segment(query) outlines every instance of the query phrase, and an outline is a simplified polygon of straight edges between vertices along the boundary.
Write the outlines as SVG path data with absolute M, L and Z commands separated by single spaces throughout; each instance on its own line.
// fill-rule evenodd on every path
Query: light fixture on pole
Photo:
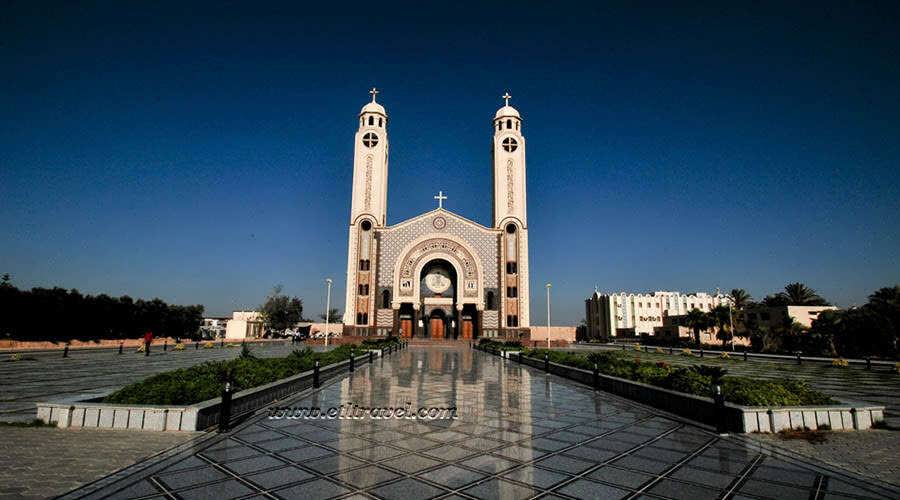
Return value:
M 547 348 L 549 349 L 551 345 L 550 340 L 551 311 L 550 298 L 550 291 L 552 284 L 548 282 L 545 286 L 546 286 L 547 298 L 547 333 L 546 331 L 547 338 Z
M 328 348 L 330 313 L 330 302 L 331 288 L 333 282 L 331 278 L 327 278 L 325 281 L 327 285 L 326 312 L 325 310 L 325 347 Z

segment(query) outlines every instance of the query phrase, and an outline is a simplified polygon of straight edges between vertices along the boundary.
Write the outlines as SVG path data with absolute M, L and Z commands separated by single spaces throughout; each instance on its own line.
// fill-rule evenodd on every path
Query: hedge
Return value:
M 547 354 L 552 362 L 592 371 L 595 362 L 600 373 L 690 394 L 708 397 L 712 395 L 714 385 L 720 383 L 727 402 L 747 406 L 783 406 L 836 404 L 834 400 L 821 392 L 811 389 L 805 382 L 789 379 L 765 381 L 746 377 L 726 376 L 727 369 L 705 365 L 697 365 L 689 367 L 674 367 L 664 362 L 642 362 L 617 352 L 598 352 L 583 354 L 542 349 L 527 349 L 522 352 L 525 356 L 541 359 Z
M 231 381 L 237 391 L 266 384 L 310 370 L 318 359 L 322 367 L 348 359 L 354 345 L 343 345 L 327 352 L 314 352 L 310 349 L 296 350 L 286 357 L 280 358 L 255 358 L 246 347 L 240 357 L 232 360 L 207 362 L 187 368 L 161 373 L 124 387 L 105 397 L 103 402 L 125 404 L 176 405 L 188 405 L 219 397 L 225 380 Z

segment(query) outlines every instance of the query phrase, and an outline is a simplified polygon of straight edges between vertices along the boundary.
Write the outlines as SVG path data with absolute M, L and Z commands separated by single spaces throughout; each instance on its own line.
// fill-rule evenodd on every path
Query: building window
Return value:
M 510 327 L 517 327 L 518 325 L 518 319 L 517 315 L 507 315 L 507 326 Z
M 517 273 L 517 263 L 515 262 L 507 262 L 506 269 L 507 274 L 513 274 Z
M 362 141 L 366 147 L 372 148 L 378 144 L 378 136 L 371 132 L 367 132 L 364 136 Z M 372 125 L 371 120 L 372 122 L 372 117 L 370 117 L 370 125 Z
M 517 148 L 517 142 L 514 138 L 506 137 L 502 142 L 503 149 L 508 152 L 514 152 Z
M 506 226 L 506 232 L 509 234 L 514 234 L 516 231 L 516 225 L 512 223 L 511 223 Z
M 513 298 L 517 297 L 517 287 L 507 287 L 507 295 L 508 297 Z
M 370 260 L 366 259 L 359 260 L 360 264 L 359 270 L 362 271 L 366 271 L 370 270 Z
M 382 308 L 390 308 L 390 291 L 386 289 L 382 291 Z
M 373 124 L 374 126 L 374 117 L 370 115 L 368 119 L 368 125 L 372 126 Z
M 495 308 L 495 296 L 493 291 L 488 291 L 487 294 L 487 306 L 486 306 L 488 310 L 494 310 Z
M 366 296 L 369 294 L 369 285 L 367 284 L 360 284 L 358 287 L 359 295 Z
M 384 119 L 380 118 L 378 120 L 378 126 L 381 127 L 383 126 L 383 120 Z
M 510 119 L 508 119 L 506 124 L 506 128 L 508 129 L 512 129 L 512 120 Z
M 359 325 L 366 325 L 368 322 L 368 318 L 367 313 L 357 313 L 357 319 L 356 323 Z

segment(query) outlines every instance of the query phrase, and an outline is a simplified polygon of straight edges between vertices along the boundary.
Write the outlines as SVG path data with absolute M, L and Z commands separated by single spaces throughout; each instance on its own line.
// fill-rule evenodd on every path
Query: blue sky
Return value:
M 712 3 L 687 9 L 629 2 L 574 4 L 406 4 L 319 5 L 247 3 L 125 5 L 118 2 L 48 5 L 19 2 L 7 6 L 0 30 L 0 271 L 9 273 L 19 287 L 51 286 L 203 304 L 212 315 L 259 304 L 274 283 L 303 298 L 309 317 L 324 309 L 324 277 L 334 277 L 336 305 L 342 308 L 353 145 L 357 113 L 375 84 L 390 116 L 389 222 L 394 223 L 432 208 L 437 190 L 448 193 L 447 209 L 487 225 L 491 217 L 490 122 L 507 88 L 523 116 L 528 148 L 528 189 L 533 323 L 545 322 L 543 283 L 553 281 L 554 323 L 575 323 L 583 317 L 583 300 L 597 284 L 602 290 L 708 290 L 744 287 L 758 298 L 800 280 L 840 305 L 861 304 L 872 290 L 900 282 L 900 168 L 900 37 L 897 4 L 723 5 Z

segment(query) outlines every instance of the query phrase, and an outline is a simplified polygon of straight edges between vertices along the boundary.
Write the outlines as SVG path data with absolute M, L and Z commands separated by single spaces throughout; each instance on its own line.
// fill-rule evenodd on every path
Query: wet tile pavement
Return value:
M 67 497 L 110 498 L 365 498 L 398 499 L 453 498 L 521 499 L 532 498 L 806 498 L 891 498 L 900 495 L 897 489 L 860 480 L 854 476 L 775 454 L 749 440 L 726 438 L 651 409 L 509 361 L 459 347 L 412 347 L 362 368 L 353 374 L 288 404 L 297 407 L 426 407 L 457 407 L 458 420 L 360 419 L 269 419 L 262 415 L 244 423 L 229 434 L 204 440 L 187 450 L 153 460 L 71 493 Z

